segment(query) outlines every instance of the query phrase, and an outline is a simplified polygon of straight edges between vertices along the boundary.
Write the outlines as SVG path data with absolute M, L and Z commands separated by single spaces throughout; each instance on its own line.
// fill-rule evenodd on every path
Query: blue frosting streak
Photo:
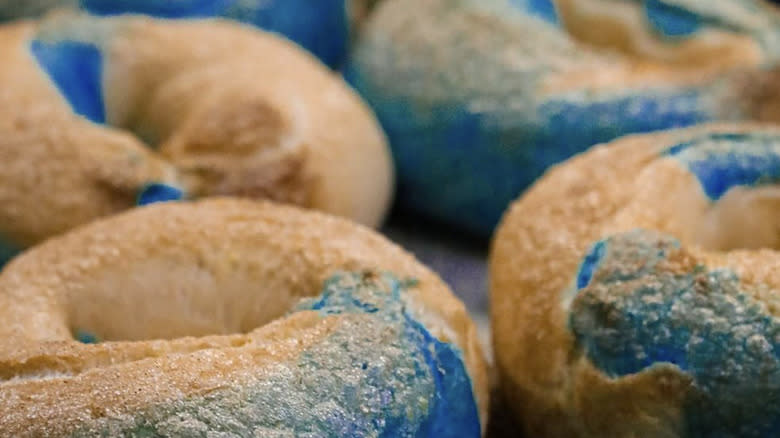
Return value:
M 590 283 L 592 276 L 605 253 L 606 249 L 606 244 L 604 241 L 600 241 L 594 245 L 590 251 L 585 257 L 581 265 L 577 275 L 576 285 L 577 289 L 581 289 L 585 287 Z
M 684 163 L 697 178 L 707 196 L 713 200 L 718 200 L 733 187 L 772 184 L 780 183 L 780 136 L 763 136 L 747 134 L 717 133 L 676 145 L 666 151 L 667 155 L 674 157 Z
M 628 133 L 641 133 L 692 125 L 714 119 L 698 89 L 688 88 L 629 90 L 622 94 L 602 97 L 589 102 L 577 97 L 570 99 L 564 96 L 536 104 L 529 102 L 527 113 L 514 114 L 507 110 L 484 113 L 471 112 L 464 101 L 441 101 L 433 103 L 386 96 L 383 85 L 375 82 L 353 63 L 345 72 L 346 78 L 372 106 L 389 138 L 398 173 L 398 201 L 412 210 L 485 236 L 490 235 L 506 207 L 548 168 L 596 144 L 609 141 Z
M 287 37 L 310 51 L 331 67 L 337 67 L 342 63 L 348 50 L 349 30 L 346 0 L 256 0 L 251 2 L 243 0 L 184 0 L 170 1 L 148 0 L 81 0 L 81 4 L 84 9 L 96 15 L 115 15 L 127 13 L 135 13 L 171 19 L 222 17 L 247 23 L 268 31 L 276 32 Z
M 697 32 L 701 26 L 701 18 L 697 15 L 682 8 L 667 4 L 661 0 L 644 0 L 644 6 L 646 15 L 653 28 L 663 35 L 669 37 L 682 37 L 691 35 Z
M 701 266 L 686 274 L 659 270 L 658 265 L 679 243 L 666 236 L 657 238 L 647 231 L 644 235 L 634 232 L 608 238 L 607 253 L 598 269 L 604 269 L 599 282 L 580 292 L 572 308 L 570 324 L 578 343 L 595 366 L 611 377 L 620 377 L 638 373 L 658 363 L 674 364 L 693 378 L 694 384 L 683 407 L 688 436 L 776 436 L 780 427 L 780 323 L 743 291 L 736 273 L 728 270 L 708 270 Z
M 450 344 L 439 341 L 420 323 L 403 310 L 404 335 L 411 340 L 423 357 L 428 370 L 417 369 L 418 377 L 428 373 L 432 375 L 435 387 L 435 393 L 430 403 L 428 416 L 415 432 L 415 437 L 443 438 L 478 437 L 482 434 L 476 402 L 472 390 L 471 381 L 459 351 Z M 329 286 L 340 282 L 343 278 L 339 274 L 326 281 L 325 291 L 320 298 L 304 305 L 300 310 L 317 310 L 326 315 L 353 313 L 375 313 L 379 307 L 386 307 L 376 302 L 366 302 L 353 295 L 349 289 Z M 408 435 L 408 418 L 389 415 L 384 418 L 374 420 L 375 424 L 383 423 L 385 427 L 377 427 L 383 432 L 378 436 L 386 438 Z M 405 285 L 388 275 L 392 288 L 391 293 L 385 295 L 384 300 L 397 305 L 401 303 L 401 293 Z M 395 316 L 383 316 L 388 319 Z
M 49 43 L 34 39 L 31 44 L 30 49 L 36 60 L 71 106 L 74 112 L 94 122 L 103 124 L 106 120 L 102 89 L 102 56 L 98 48 L 93 45 L 72 41 L 64 41 L 53 43 Z
M 542 19 L 552 24 L 559 24 L 559 19 L 554 4 L 551 0 L 511 0 L 512 4 L 524 12 Z
M 143 188 L 139 193 L 136 200 L 137 206 L 142 206 L 154 203 L 180 200 L 184 197 L 184 193 L 181 189 L 161 183 L 150 183 Z

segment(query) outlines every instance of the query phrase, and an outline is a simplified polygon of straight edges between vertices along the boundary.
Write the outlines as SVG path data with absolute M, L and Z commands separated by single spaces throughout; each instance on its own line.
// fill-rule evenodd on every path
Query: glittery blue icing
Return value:
M 523 11 L 553 24 L 559 24 L 559 19 L 552 0 L 511 0 L 511 3 Z
M 734 186 L 751 186 L 769 184 L 777 184 L 780 180 L 780 136 L 768 134 L 745 134 L 717 133 L 676 145 L 665 153 L 683 162 L 698 179 L 704 191 L 710 199 L 717 200 Z
M 347 54 L 349 35 L 349 24 L 345 0 L 184 0 L 170 1 L 148 0 L 81 0 L 82 7 L 92 13 L 98 15 L 115 15 L 125 13 L 136 13 L 171 19 L 220 17 L 232 19 L 250 24 L 265 30 L 276 32 L 283 35 L 312 52 L 331 67 L 339 66 Z
M 71 41 L 65 41 L 50 43 L 38 40 L 33 40 L 30 49 L 36 60 L 71 106 L 74 112 L 96 123 L 105 123 L 106 118 L 102 90 L 102 56 L 98 48 L 90 44 Z
M 648 20 L 655 30 L 667 37 L 681 37 L 691 35 L 697 32 L 700 28 L 702 24 L 699 16 L 678 6 L 670 5 L 661 0 L 645 0 L 644 3 L 645 12 Z
M 584 258 L 577 275 L 576 285 L 577 289 L 581 289 L 587 286 L 591 280 L 594 272 L 605 253 L 605 242 L 601 241 L 594 245 L 588 254 Z
M 379 436 L 388 438 L 402 436 L 428 437 L 433 438 L 479 437 L 481 433 L 478 411 L 472 390 L 471 381 L 460 353 L 453 345 L 439 341 L 420 323 L 414 319 L 400 306 L 401 314 L 387 313 L 388 309 L 398 308 L 405 285 L 390 275 L 386 275 L 384 280 L 390 282 L 391 292 L 383 294 L 378 302 L 374 300 L 364 300 L 352 290 L 342 286 L 332 287 L 344 282 L 344 276 L 336 276 L 326 282 L 325 291 L 320 298 L 300 307 L 300 310 L 313 309 L 327 315 L 357 313 L 367 313 L 372 314 L 385 310 L 377 316 L 384 319 L 396 320 L 404 325 L 404 336 L 415 344 L 418 351 L 423 356 L 427 369 L 417 367 L 417 374 L 420 379 L 429 374 L 433 377 L 435 392 L 429 402 L 429 413 L 420 424 L 410 426 L 408 418 L 390 415 L 372 420 L 386 424 Z M 359 274 L 344 274 L 355 278 L 352 282 L 359 282 Z
M 687 436 L 748 437 L 776 436 L 780 431 L 780 322 L 747 290 L 766 286 L 744 285 L 731 270 L 710 270 L 701 264 L 682 272 L 676 263 L 664 264 L 674 254 L 680 251 L 678 242 L 674 238 L 645 231 L 637 231 L 610 237 L 606 241 L 606 251 L 591 284 L 579 292 L 571 307 L 570 325 L 578 344 L 591 362 L 608 376 L 619 377 L 641 372 L 657 364 L 671 364 L 692 378 L 693 383 L 681 408 Z
M 142 206 L 154 203 L 180 200 L 184 197 L 184 193 L 181 189 L 162 183 L 152 183 L 145 186 L 139 193 L 136 200 L 137 206 Z
M 716 118 L 696 88 L 628 90 L 624 93 L 605 96 L 560 96 L 538 103 L 530 98 L 526 107 L 516 112 L 504 107 L 483 112 L 470 111 L 467 102 L 460 100 L 431 102 L 391 96 L 384 91 L 384 85 L 372 80 L 358 65 L 352 64 L 345 73 L 347 79 L 373 107 L 390 141 L 398 174 L 398 200 L 412 210 L 485 236 L 491 233 L 506 207 L 550 166 L 585 150 L 595 144 L 610 141 L 625 134 L 647 132 L 691 125 Z

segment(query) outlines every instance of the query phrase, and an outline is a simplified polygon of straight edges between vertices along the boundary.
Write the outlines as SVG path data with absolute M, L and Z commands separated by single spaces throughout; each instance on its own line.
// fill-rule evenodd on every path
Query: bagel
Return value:
M 708 65 L 714 67 L 776 64 L 780 55 L 779 47 L 780 43 L 780 9 L 770 0 L 745 1 L 741 0 L 723 0 L 715 2 L 692 0 L 554 0 L 562 23 L 570 34 L 581 41 L 611 49 L 617 49 L 629 55 L 661 61 L 683 67 L 694 65 L 698 68 Z
M 380 3 L 367 25 L 344 74 L 375 111 L 390 140 L 398 175 L 398 200 L 406 208 L 488 237 L 508 204 L 550 166 L 596 144 L 627 134 L 655 131 L 713 121 L 780 121 L 777 105 L 777 78 L 772 56 L 754 57 L 758 45 L 769 54 L 780 50 L 780 40 L 774 41 L 778 19 L 765 35 L 757 34 L 745 56 L 728 63 L 668 63 L 658 59 L 630 56 L 605 48 L 586 45 L 566 33 L 559 25 L 556 10 L 546 1 L 502 0 L 388 0 Z M 724 48 L 733 40 L 722 38 Z
M 494 238 L 489 262 L 493 345 L 503 396 L 532 437 L 760 437 L 776 435 L 780 408 L 780 319 L 780 233 L 780 128 L 757 125 L 717 124 L 653 134 L 631 136 L 594 148 L 552 169 L 508 210 Z
M 487 408 L 485 367 L 473 324 L 462 304 L 439 278 L 404 251 L 368 229 L 342 219 L 265 202 L 245 200 L 213 199 L 187 203 L 175 202 L 150 205 L 93 222 L 35 247 L 10 262 L 0 276 L 0 430 L 11 436 L 196 436 L 221 432 L 228 436 L 417 436 L 444 437 L 479 436 Z
M 319 209 L 372 226 L 379 225 L 391 199 L 393 170 L 385 139 L 372 113 L 340 78 L 290 43 L 263 32 L 220 21 L 168 21 L 136 16 L 105 18 L 59 13 L 38 22 L 21 22 L 0 27 L 0 85 L 0 108 L 6 109 L 0 120 L 0 206 L 0 240 L 10 254 L 91 220 L 155 200 L 227 195 L 267 198 Z
M 0 22 L 25 17 L 37 17 L 54 8 L 78 9 L 100 16 L 106 16 L 130 13 L 172 19 L 193 19 L 217 17 L 235 20 L 283 35 L 313 53 L 327 65 L 334 68 L 341 66 L 347 53 L 350 28 L 348 17 L 355 7 L 347 0 L 178 0 L 172 1 L 142 0 L 0 0 Z M 366 0 L 356 0 L 359 9 Z

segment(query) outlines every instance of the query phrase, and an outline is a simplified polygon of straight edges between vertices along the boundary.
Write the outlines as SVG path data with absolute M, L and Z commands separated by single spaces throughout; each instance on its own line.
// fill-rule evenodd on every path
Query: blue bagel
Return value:
M 753 119 L 755 110 L 741 104 L 738 90 L 744 78 L 724 74 L 724 70 L 686 71 L 668 64 L 635 61 L 631 58 L 578 44 L 561 29 L 560 19 L 550 0 L 462 1 L 455 6 L 441 0 L 427 0 L 411 5 L 412 0 L 387 0 L 374 15 L 346 70 L 345 76 L 375 110 L 389 138 L 397 165 L 399 179 L 398 198 L 407 208 L 486 236 L 492 231 L 507 205 L 552 165 L 595 145 L 629 133 L 642 133 L 719 120 Z M 646 2 L 647 20 L 658 30 L 681 37 L 706 26 L 681 12 Z
M 78 7 L 96 15 L 107 16 L 128 13 L 143 14 L 161 18 L 176 19 L 220 17 L 244 22 L 268 31 L 276 32 L 292 40 L 310 51 L 330 67 L 339 67 L 343 62 L 347 52 L 349 36 L 349 21 L 346 0 L 177 0 L 173 1 L 145 0 L 76 0 Z M 63 2 L 33 2 L 40 6 L 12 2 L 7 7 L 0 0 L 0 20 L 40 13 L 41 9 L 61 5 Z

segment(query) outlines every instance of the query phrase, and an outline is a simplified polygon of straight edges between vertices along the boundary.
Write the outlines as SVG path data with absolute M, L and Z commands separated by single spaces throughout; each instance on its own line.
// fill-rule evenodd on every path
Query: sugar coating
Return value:
M 780 322 L 763 303 L 755 300 L 749 288 L 768 288 L 767 284 L 743 284 L 736 273 L 728 269 L 711 270 L 687 253 L 674 238 L 651 231 L 639 230 L 612 236 L 596 245 L 598 260 L 588 256 L 582 269 L 595 269 L 591 280 L 580 289 L 572 304 L 570 326 L 579 346 L 590 361 L 608 376 L 616 378 L 639 373 L 660 364 L 671 364 L 694 380 L 682 407 L 687 436 L 734 436 L 745 437 L 774 436 L 780 429 Z
M 390 275 L 367 275 L 363 273 L 340 273 L 325 282 L 322 296 L 303 301 L 294 312 L 316 311 L 324 318 L 340 318 L 339 327 L 323 341 L 302 352 L 294 362 L 276 364 L 261 374 L 266 377 L 241 386 L 226 384 L 227 388 L 148 408 L 131 416 L 109 416 L 77 431 L 74 436 L 108 435 L 157 436 L 274 436 L 314 437 L 335 436 L 420 437 L 480 437 L 480 423 L 469 377 L 457 347 L 436 340 L 420 323 L 413 320 L 405 311 L 405 283 Z

